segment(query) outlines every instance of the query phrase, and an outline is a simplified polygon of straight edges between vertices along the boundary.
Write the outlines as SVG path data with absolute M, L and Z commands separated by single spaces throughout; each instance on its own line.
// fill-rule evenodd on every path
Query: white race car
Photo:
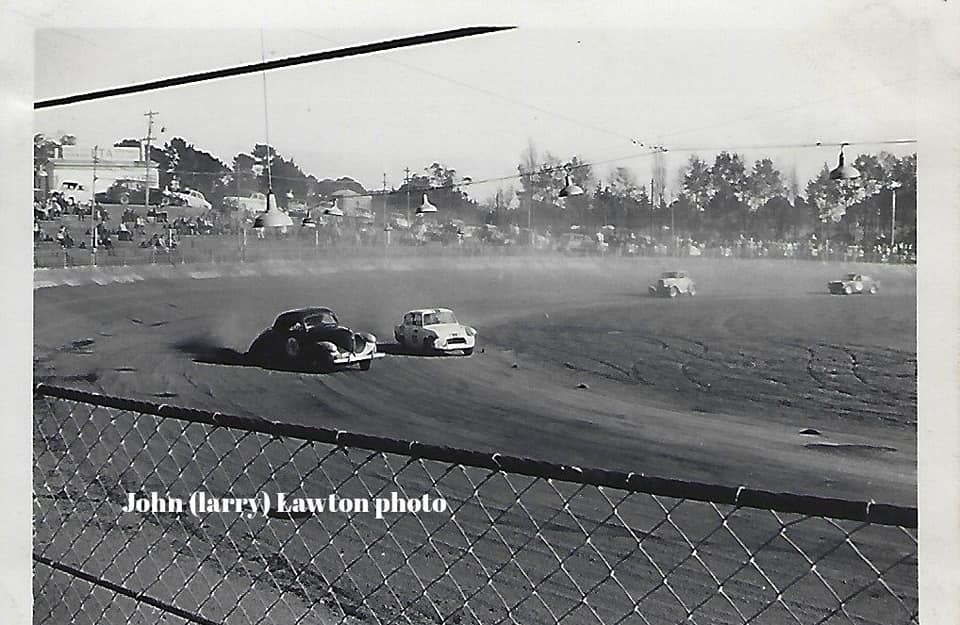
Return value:
M 401 323 L 395 327 L 395 338 L 401 346 L 424 351 L 428 353 L 438 351 L 442 352 L 461 351 L 465 355 L 471 355 L 475 346 L 477 333 L 474 328 L 460 324 L 457 320 L 452 310 L 444 308 L 414 309 L 405 314 Z

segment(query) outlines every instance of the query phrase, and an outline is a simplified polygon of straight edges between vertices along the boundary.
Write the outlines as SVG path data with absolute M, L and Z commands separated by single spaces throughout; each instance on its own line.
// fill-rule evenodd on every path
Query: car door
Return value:
M 422 313 L 417 312 L 412 315 L 412 323 L 408 326 L 409 330 L 408 341 L 413 345 L 418 345 L 422 339 Z
M 411 336 L 411 330 L 413 314 L 411 313 L 406 313 L 403 317 L 400 324 L 398 324 L 398 329 L 399 333 L 398 338 L 402 340 L 405 343 L 409 343 Z

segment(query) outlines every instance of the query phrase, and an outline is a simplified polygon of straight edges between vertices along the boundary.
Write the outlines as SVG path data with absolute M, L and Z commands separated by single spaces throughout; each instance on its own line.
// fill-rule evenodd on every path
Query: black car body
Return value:
M 144 205 L 146 193 L 143 182 L 132 180 L 118 180 L 106 190 L 95 193 L 95 198 L 98 203 L 129 205 L 127 204 Z M 151 205 L 159 206 L 180 205 L 183 201 L 169 193 L 151 187 L 149 200 Z
M 280 313 L 271 327 L 265 329 L 253 342 L 246 355 L 257 364 L 265 365 L 280 364 L 295 368 L 326 369 L 357 363 L 364 370 L 369 369 L 373 360 L 384 355 L 377 351 L 376 337 L 368 333 L 359 333 L 341 325 L 333 311 L 325 307 L 309 307 Z

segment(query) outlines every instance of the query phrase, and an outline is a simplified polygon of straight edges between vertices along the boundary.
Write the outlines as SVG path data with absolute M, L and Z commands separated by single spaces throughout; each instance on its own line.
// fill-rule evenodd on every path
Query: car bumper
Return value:
M 385 356 L 385 353 L 373 351 L 371 352 L 362 352 L 358 354 L 352 353 L 341 353 L 334 357 L 332 361 L 334 365 L 341 365 L 354 363 L 381 358 Z
M 433 349 L 445 352 L 449 352 L 475 348 L 476 338 L 471 336 L 467 337 L 456 337 L 459 338 L 463 338 L 464 342 L 457 342 L 451 343 L 449 339 L 445 342 L 442 343 L 438 341 L 434 343 Z

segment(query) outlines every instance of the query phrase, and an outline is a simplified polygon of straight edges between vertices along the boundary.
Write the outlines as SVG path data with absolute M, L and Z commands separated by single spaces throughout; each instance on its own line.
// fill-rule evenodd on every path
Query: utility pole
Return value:
M 383 174 L 382 189 L 382 227 L 385 234 L 385 246 L 389 244 L 389 233 L 386 213 L 387 193 L 387 175 L 385 171 Z
M 404 171 L 405 173 L 406 199 L 406 205 L 407 220 L 408 228 L 411 222 L 410 203 L 410 170 L 407 166 Z
M 891 185 L 891 194 L 892 198 L 891 211 L 891 229 L 890 246 L 892 250 L 895 241 L 895 231 L 896 209 L 896 187 Z
M 653 244 L 655 234 L 654 213 L 656 205 L 656 199 L 655 180 L 652 176 L 650 183 L 650 199 L 649 197 L 650 205 L 650 243 Z
M 94 146 L 92 156 L 93 168 L 91 188 L 91 251 L 93 263 L 96 266 L 97 236 L 97 215 L 95 195 L 95 186 L 97 178 L 96 173 L 96 168 L 98 160 L 98 146 Z
M 148 211 L 149 209 L 150 175 L 151 149 L 153 117 L 159 113 L 153 111 L 149 111 L 143 115 L 148 117 L 148 131 L 146 139 L 146 145 L 144 154 L 145 166 L 145 192 L 144 201 L 145 207 Z
M 670 206 L 671 220 L 671 244 L 673 255 L 676 256 L 678 255 L 677 237 L 675 231 L 675 223 L 674 206 L 672 202 Z
M 896 231 L 896 195 L 897 189 L 903 186 L 899 181 L 893 180 L 888 187 L 891 192 L 891 236 L 889 245 L 892 253 L 896 241 L 895 237 Z

